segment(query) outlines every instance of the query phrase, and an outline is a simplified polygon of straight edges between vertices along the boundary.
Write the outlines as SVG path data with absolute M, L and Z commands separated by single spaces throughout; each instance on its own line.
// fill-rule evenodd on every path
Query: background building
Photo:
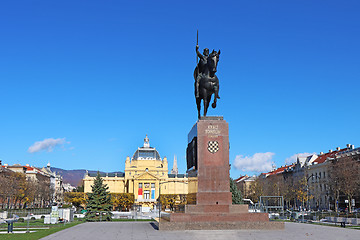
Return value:
M 238 189 L 241 191 L 242 195 L 242 197 L 247 199 L 248 198 L 253 194 L 254 189 L 251 188 L 252 183 L 257 179 L 257 176 L 255 175 L 251 176 L 245 175 L 244 176 L 240 176 L 239 178 L 234 180 Z
M 47 207 L 54 203 L 63 203 L 63 194 L 64 190 L 62 184 L 62 177 L 54 172 L 50 171 L 50 164 L 49 164 L 41 169 L 27 164 L 23 166 L 19 164 L 10 165 L 6 164 L 2 165 L 0 164 L 1 168 L 0 175 L 0 203 L 2 207 L 16 208 L 37 207 Z
M 300 207 L 313 210 L 339 210 L 337 208 L 350 210 L 360 206 L 360 148 L 355 148 L 354 145 L 348 144 L 345 149 L 338 147 L 325 153 L 313 154 L 306 157 L 298 157 L 294 164 L 283 166 L 270 172 L 261 174 L 259 180 L 256 180 L 256 188 L 253 182 L 253 189 L 257 190 L 254 195 L 257 199 L 259 194 L 265 195 L 284 196 L 285 206 L 289 208 L 293 208 L 297 209 Z M 244 178 L 238 178 L 240 182 Z
M 153 207 L 160 195 L 169 194 L 173 194 L 184 195 L 189 193 L 189 178 L 187 174 L 178 174 L 177 165 L 175 156 L 172 172 L 173 173 L 169 174 L 167 157 L 162 158 L 156 149 L 150 146 L 149 138 L 146 136 L 144 140 L 144 144 L 136 150 L 131 159 L 128 156 L 125 161 L 125 171 L 121 174 L 102 174 L 103 181 L 109 188 L 109 193 L 133 193 L 135 198 L 135 204 L 139 204 L 146 207 Z M 92 191 L 91 186 L 93 183 L 96 174 L 92 174 L 86 173 L 83 180 L 84 182 L 84 192 L 87 193 Z M 191 178 L 190 180 L 192 183 L 190 189 L 192 193 L 197 190 L 192 188 L 196 188 L 196 178 Z

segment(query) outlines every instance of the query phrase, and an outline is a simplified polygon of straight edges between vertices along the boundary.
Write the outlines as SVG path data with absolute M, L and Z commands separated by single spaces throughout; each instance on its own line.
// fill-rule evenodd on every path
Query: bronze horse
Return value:
M 201 77 L 199 81 L 199 97 L 196 98 L 196 102 L 198 111 L 198 117 L 200 120 L 201 114 L 200 116 L 201 104 L 201 100 L 203 100 L 204 108 L 204 116 L 206 116 L 207 112 L 211 99 L 212 94 L 215 94 L 214 98 L 214 102 L 213 102 L 211 107 L 216 108 L 216 104 L 218 96 L 219 86 L 219 80 L 215 74 L 217 71 L 217 65 L 219 60 L 220 50 L 217 53 L 214 49 L 211 54 L 207 58 L 207 62 L 206 67 L 203 73 L 200 73 Z M 194 73 L 194 77 L 196 81 L 199 72 L 198 71 L 198 67 L 196 67 Z

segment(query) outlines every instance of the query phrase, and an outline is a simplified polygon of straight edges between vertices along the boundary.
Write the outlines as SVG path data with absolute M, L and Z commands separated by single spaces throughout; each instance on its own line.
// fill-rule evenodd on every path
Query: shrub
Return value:
M 18 222 L 24 222 L 24 218 L 20 218 L 19 217 Z

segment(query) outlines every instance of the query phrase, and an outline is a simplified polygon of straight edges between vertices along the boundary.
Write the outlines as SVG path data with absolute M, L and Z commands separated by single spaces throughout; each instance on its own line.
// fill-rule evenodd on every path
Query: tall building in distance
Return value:
M 173 167 L 171 171 L 171 174 L 176 174 L 177 176 L 178 172 L 177 161 L 176 155 L 174 155 L 174 158 Z

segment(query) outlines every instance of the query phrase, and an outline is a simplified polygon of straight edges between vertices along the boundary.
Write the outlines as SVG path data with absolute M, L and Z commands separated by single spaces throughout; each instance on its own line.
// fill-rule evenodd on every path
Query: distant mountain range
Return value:
M 86 172 L 86 170 L 85 169 L 67 170 L 59 168 L 51 167 L 51 171 L 55 172 L 60 175 L 63 176 L 63 182 L 66 183 L 70 183 L 71 185 L 76 187 L 82 184 L 82 180 Z M 90 173 L 97 173 L 97 171 L 89 170 L 87 171 Z M 121 172 L 111 172 L 114 173 L 123 173 Z M 105 173 L 103 172 L 99 171 L 101 172 L 99 173 Z

